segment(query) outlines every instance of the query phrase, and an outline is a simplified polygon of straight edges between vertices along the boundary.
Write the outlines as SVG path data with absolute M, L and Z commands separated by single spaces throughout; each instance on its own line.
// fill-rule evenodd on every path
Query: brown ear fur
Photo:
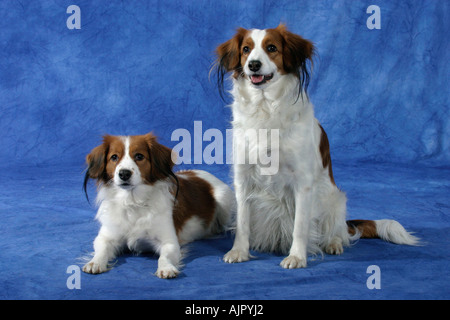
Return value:
M 236 33 L 234 37 L 222 44 L 217 47 L 216 52 L 218 58 L 217 62 L 219 66 L 223 68 L 227 72 L 240 68 L 240 47 L 244 38 L 244 37 L 247 32 L 247 30 L 243 28 L 239 28 Z
M 303 64 L 308 60 L 313 63 L 312 59 L 314 54 L 315 49 L 313 43 L 306 39 L 287 30 L 286 26 L 283 24 L 281 24 L 275 29 L 278 30 L 283 37 L 284 41 L 284 45 L 287 50 L 283 50 L 283 55 L 284 66 L 287 72 L 291 72 L 302 67 Z
M 224 80 L 225 74 L 231 71 L 235 71 L 233 75 L 236 79 L 242 72 L 242 67 L 240 61 L 240 48 L 243 40 L 248 30 L 242 28 L 238 28 L 236 33 L 233 38 L 218 46 L 216 50 L 217 59 L 216 63 L 213 68 L 216 68 L 217 74 L 217 83 L 221 97 L 223 98 L 224 86 Z
M 86 157 L 86 162 L 88 167 L 86 171 L 83 185 L 83 189 L 85 193 L 89 202 L 89 199 L 87 193 L 87 183 L 90 178 L 95 179 L 99 181 L 107 181 L 106 168 L 106 158 L 109 150 L 110 140 L 110 136 L 106 135 L 103 138 L 103 143 L 93 149 Z
M 315 53 L 315 48 L 312 42 L 287 30 L 286 26 L 284 24 L 280 24 L 276 29 L 282 36 L 284 41 L 283 57 L 284 69 L 289 73 L 296 75 L 300 82 L 300 95 L 302 88 L 306 91 L 309 84 L 310 76 L 310 71 L 308 67 L 308 60 L 313 66 L 313 57 Z
M 106 163 L 106 153 L 108 152 L 107 148 L 108 147 L 104 144 L 101 145 L 96 147 L 92 150 L 90 154 L 88 154 L 86 158 L 86 162 L 88 166 L 87 173 L 89 176 L 89 178 L 96 179 L 102 178 Z
M 171 149 L 157 142 L 157 138 L 152 133 L 148 133 L 145 137 L 149 150 L 151 167 L 149 181 L 153 182 L 164 179 L 170 176 L 174 177 L 174 173 L 172 171 L 174 164 L 171 157 L 172 151 Z

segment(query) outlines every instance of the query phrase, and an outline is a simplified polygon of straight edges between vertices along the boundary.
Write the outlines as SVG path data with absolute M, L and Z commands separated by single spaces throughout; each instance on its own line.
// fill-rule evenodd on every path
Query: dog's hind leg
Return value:
M 350 237 L 346 222 L 346 195 L 335 186 L 332 191 L 325 197 L 322 197 L 320 204 L 323 216 L 321 218 L 319 223 L 320 241 L 320 246 L 327 254 L 342 254 L 344 250 L 344 246 L 348 246 L 350 243 Z

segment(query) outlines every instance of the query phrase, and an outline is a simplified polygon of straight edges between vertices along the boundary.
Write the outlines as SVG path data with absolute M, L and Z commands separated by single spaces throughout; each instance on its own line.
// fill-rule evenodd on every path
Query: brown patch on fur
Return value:
M 129 147 L 128 154 L 134 161 L 138 167 L 142 177 L 145 183 L 150 184 L 162 178 L 164 177 L 154 177 L 152 173 L 152 154 L 155 147 L 153 146 L 154 142 L 150 142 L 150 138 L 151 139 L 155 137 L 150 133 L 146 135 L 131 136 L 129 142 Z
M 114 175 L 114 171 L 110 175 L 111 168 L 108 168 L 111 146 L 113 145 L 116 149 L 120 142 L 120 138 L 114 136 L 106 135 L 103 138 L 103 143 L 95 148 L 87 155 L 86 160 L 88 167 L 85 177 L 95 179 L 99 182 L 106 182 L 110 180 Z M 114 148 L 113 152 L 117 152 Z M 121 151 L 123 154 L 123 147 Z
M 106 176 L 108 180 L 113 179 L 115 172 L 116 167 L 125 155 L 125 146 L 122 139 L 116 136 L 106 136 L 104 139 L 105 142 L 107 140 L 109 144 L 108 151 L 106 155 L 106 169 L 105 167 Z M 114 159 L 113 156 L 117 156 L 117 161 L 115 157 Z
M 217 65 L 224 69 L 226 73 L 230 71 L 235 71 L 234 76 L 236 79 L 242 71 L 241 59 L 242 41 L 249 35 L 249 31 L 243 28 L 238 28 L 236 33 L 234 37 L 222 44 L 218 46 L 216 50 L 216 54 L 218 57 Z
M 181 231 L 186 221 L 195 215 L 199 217 L 208 227 L 213 220 L 216 204 L 213 194 L 213 188 L 208 182 L 200 178 L 193 171 L 184 171 L 177 173 L 179 184 L 179 193 L 174 207 L 173 216 L 174 223 L 177 234 Z
M 262 42 L 262 47 L 270 59 L 274 62 L 278 69 L 281 74 L 289 73 L 285 70 L 284 61 L 284 53 L 286 50 L 285 45 L 285 41 L 283 37 L 278 28 L 274 29 L 266 29 L 266 35 Z M 272 52 L 268 51 L 268 46 L 272 45 L 276 47 L 276 51 Z
M 330 147 L 327 135 L 325 131 L 321 125 L 319 123 L 319 126 L 321 130 L 321 137 L 319 146 L 319 150 L 322 158 L 322 164 L 324 169 L 328 167 L 328 171 L 331 182 L 335 185 L 335 181 L 333 176 L 331 159 L 330 152 Z
M 98 146 L 91 150 L 91 151 L 86 157 L 86 163 L 88 167 L 86 173 L 86 178 L 99 179 L 103 180 L 103 176 L 105 168 L 105 158 L 109 145 L 104 143 Z
M 236 69 L 234 74 L 232 75 L 236 78 L 239 76 L 242 71 L 245 64 L 249 55 L 254 48 L 255 44 L 253 40 L 250 36 L 250 32 L 247 32 L 245 36 L 244 36 L 241 44 L 240 45 L 240 64 L 238 69 Z M 244 47 L 248 47 L 248 52 L 244 52 Z
M 356 233 L 355 232 L 356 227 L 361 234 L 361 238 L 379 238 L 378 233 L 377 235 L 376 223 L 372 220 L 349 220 L 345 223 L 347 223 L 348 229 L 349 234 L 353 235 Z
M 282 37 L 283 41 L 283 57 L 284 69 L 286 73 L 292 73 L 297 74 L 299 69 L 304 69 L 306 61 L 309 60 L 313 63 L 312 58 L 314 54 L 315 50 L 314 46 L 312 42 L 306 39 L 287 30 L 287 28 L 284 24 L 280 24 L 277 28 L 273 29 L 268 29 L 267 32 L 269 34 L 276 32 Z
M 141 138 L 146 142 L 148 149 L 149 154 L 150 170 L 142 171 L 140 167 L 141 173 L 145 171 L 145 179 L 151 183 L 161 180 L 165 179 L 168 177 L 173 176 L 172 167 L 173 169 L 174 164 L 171 157 L 171 149 L 157 142 L 157 137 L 150 133 Z M 132 149 L 132 145 L 130 142 L 130 154 Z

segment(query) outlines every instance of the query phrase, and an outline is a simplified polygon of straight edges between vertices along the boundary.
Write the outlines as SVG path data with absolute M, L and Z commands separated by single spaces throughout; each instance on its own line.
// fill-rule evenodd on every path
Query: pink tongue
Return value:
M 254 83 L 259 83 L 263 81 L 264 80 L 264 76 L 262 75 L 252 75 L 251 77 L 251 81 Z

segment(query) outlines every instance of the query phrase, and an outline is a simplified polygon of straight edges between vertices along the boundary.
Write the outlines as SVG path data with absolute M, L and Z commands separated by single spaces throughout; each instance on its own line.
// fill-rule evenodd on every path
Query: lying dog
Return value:
M 231 71 L 233 86 L 231 92 L 234 99 L 232 106 L 233 118 L 233 133 L 238 132 L 240 136 L 234 136 L 234 150 L 249 150 L 248 158 L 254 158 L 261 154 L 278 152 L 279 164 L 278 172 L 271 175 L 261 175 L 261 164 L 234 163 L 234 180 L 237 202 L 237 226 L 235 242 L 231 250 L 223 258 L 230 263 L 250 260 L 249 248 L 262 251 L 278 252 L 288 255 L 281 263 L 282 268 L 292 268 L 307 267 L 307 253 L 326 252 L 332 254 L 342 254 L 344 246 L 348 246 L 353 236 L 370 238 L 377 237 L 400 244 L 416 245 L 418 240 L 410 234 L 395 220 L 380 220 L 374 221 L 362 220 L 346 221 L 346 195 L 337 188 L 333 177 L 328 137 L 314 115 L 313 106 L 307 97 L 306 90 L 310 78 L 308 62 L 312 62 L 314 47 L 311 42 L 288 31 L 283 24 L 274 29 L 258 30 L 238 29 L 234 37 L 219 46 L 216 51 L 219 89 L 223 90 L 224 75 Z M 267 143 L 261 144 L 260 140 L 241 135 L 245 130 L 279 130 L 279 148 L 271 148 Z
M 221 232 L 228 223 L 234 204 L 234 194 L 226 184 L 207 172 L 196 170 L 173 173 L 172 168 L 171 149 L 158 143 L 156 137 L 150 134 L 139 136 L 104 136 L 102 144 L 93 149 L 87 157 L 88 168 L 85 176 L 84 187 L 85 192 L 89 178 L 96 179 L 98 183 L 97 202 L 99 206 L 96 218 L 101 224 L 100 231 L 94 242 L 95 255 L 83 268 L 83 272 L 96 274 L 108 271 L 108 263 L 124 249 L 129 249 L 136 252 L 155 251 L 160 254 L 156 275 L 161 278 L 173 278 L 179 274 L 179 266 L 181 258 L 180 245 Z

